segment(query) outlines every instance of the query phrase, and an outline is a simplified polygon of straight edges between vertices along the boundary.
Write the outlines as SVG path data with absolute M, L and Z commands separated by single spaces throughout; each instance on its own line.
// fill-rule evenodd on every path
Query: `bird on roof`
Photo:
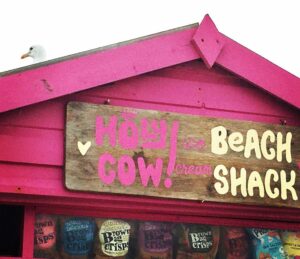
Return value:
M 43 46 L 39 45 L 34 45 L 30 47 L 28 52 L 22 55 L 21 58 L 22 59 L 29 57 L 31 57 L 33 59 L 33 63 L 41 62 L 45 60 L 46 58 L 46 52 Z

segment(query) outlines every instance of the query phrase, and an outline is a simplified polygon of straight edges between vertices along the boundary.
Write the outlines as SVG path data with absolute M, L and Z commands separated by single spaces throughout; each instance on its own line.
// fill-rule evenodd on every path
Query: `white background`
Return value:
M 135 38 L 201 21 L 207 12 L 211 17 L 220 31 L 226 35 L 295 75 L 300 77 L 300 0 L 180 0 L 77 0 L 0 0 L 0 71 L 4 71 L 33 63 L 31 59 L 20 60 L 20 56 L 26 52 L 32 44 L 41 44 L 47 49 L 47 59 L 50 59 L 130 39 Z

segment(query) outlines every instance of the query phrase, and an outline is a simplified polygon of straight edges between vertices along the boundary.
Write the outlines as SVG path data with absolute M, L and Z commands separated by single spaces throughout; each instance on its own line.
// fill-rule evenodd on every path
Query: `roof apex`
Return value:
M 210 68 L 213 64 L 217 64 L 258 87 L 300 109 L 300 79 L 222 34 L 217 29 L 210 17 L 206 15 L 200 25 L 192 25 L 124 42 L 42 63 L 36 66 L 22 68 L 6 73 L 0 74 L 0 112 L 7 111 L 91 88 L 151 71 L 202 58 Z M 214 43 L 214 48 L 209 45 L 201 46 L 202 40 Z
M 193 42 L 194 46 L 199 53 L 205 64 L 208 68 L 211 68 L 215 62 L 222 49 L 224 45 L 223 37 L 222 37 L 214 23 L 208 14 L 206 14 L 195 33 L 192 39 L 192 44 Z

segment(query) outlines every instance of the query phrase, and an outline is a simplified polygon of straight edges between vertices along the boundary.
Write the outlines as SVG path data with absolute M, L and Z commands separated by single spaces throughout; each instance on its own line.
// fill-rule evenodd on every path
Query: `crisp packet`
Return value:
M 57 218 L 56 216 L 44 215 L 37 215 L 36 220 L 34 227 L 34 255 L 35 257 L 39 257 L 52 258 L 57 257 Z
M 255 258 L 260 259 L 286 259 L 287 257 L 284 251 L 282 242 L 279 234 L 277 230 L 260 229 L 252 228 L 249 231 L 249 232 L 252 238 L 255 257 Z
M 142 222 L 139 226 L 139 249 L 137 258 L 142 259 L 168 259 L 172 258 L 172 231 L 171 233 L 172 228 L 171 224 L 158 222 Z
M 284 250 L 288 256 L 289 259 L 293 259 L 300 258 L 300 232 L 298 231 L 282 231 L 281 234 Z
M 246 259 L 250 258 L 249 243 L 248 236 L 244 229 L 243 228 L 231 227 L 223 227 L 221 232 L 221 236 L 218 254 L 218 258 L 227 259 Z
M 91 258 L 93 251 L 94 238 L 95 230 L 95 224 L 94 220 L 89 218 L 73 217 L 60 217 L 61 233 L 61 245 L 60 250 L 61 254 L 61 258 L 66 259 L 84 259 Z
M 176 252 L 176 259 L 197 259 L 201 258 L 210 259 L 214 259 L 216 255 L 218 247 L 219 239 L 219 227 L 206 225 L 194 224 L 180 224 L 175 231 L 178 238 L 178 248 Z
M 129 250 L 129 246 L 130 232 L 131 227 L 129 223 L 122 220 L 110 219 L 104 220 L 106 219 L 97 219 L 96 222 L 98 228 L 96 240 L 95 251 L 95 259 L 103 259 L 112 258 L 121 259 L 125 259 L 127 255 Z

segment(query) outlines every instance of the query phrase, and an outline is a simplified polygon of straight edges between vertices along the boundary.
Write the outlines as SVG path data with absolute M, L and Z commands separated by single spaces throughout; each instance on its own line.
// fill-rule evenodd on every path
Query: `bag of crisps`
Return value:
M 176 228 L 177 244 L 176 259 L 211 259 L 215 258 L 218 249 L 219 239 L 219 227 L 206 225 L 186 224 L 181 224 Z
M 71 217 L 61 217 L 60 220 L 61 244 L 60 243 L 61 258 L 66 259 L 87 259 L 93 257 L 93 247 L 95 235 L 95 221 L 89 218 Z
M 250 229 L 249 230 L 250 236 L 252 237 L 253 253 L 254 254 L 256 259 L 270 259 L 274 258 L 281 259 L 286 259 L 287 257 L 284 251 L 282 242 L 279 234 L 277 230 L 260 229 L 252 228 Z
M 129 223 L 122 220 L 118 220 L 110 219 L 109 220 L 103 219 L 97 219 L 96 221 L 97 227 L 97 231 L 95 249 L 95 259 L 106 259 L 110 258 L 125 259 L 129 252 L 129 245 L 130 233 L 131 227 Z
M 250 254 L 250 248 L 249 250 L 250 245 L 250 241 L 246 232 L 243 228 L 231 227 L 222 227 L 221 231 L 220 246 L 219 244 L 218 258 L 227 259 L 249 259 L 251 255 Z
M 138 241 L 139 241 L 138 259 L 168 259 L 172 258 L 172 225 L 167 223 L 157 222 L 143 222 L 139 224 L 139 232 L 138 237 L 139 235 Z
M 57 247 L 57 217 L 55 216 L 43 215 L 37 215 L 34 227 L 34 257 L 49 258 L 54 258 L 58 256 Z
M 289 259 L 300 259 L 300 231 L 282 231 L 281 234 L 281 236 L 285 253 L 287 254 Z

